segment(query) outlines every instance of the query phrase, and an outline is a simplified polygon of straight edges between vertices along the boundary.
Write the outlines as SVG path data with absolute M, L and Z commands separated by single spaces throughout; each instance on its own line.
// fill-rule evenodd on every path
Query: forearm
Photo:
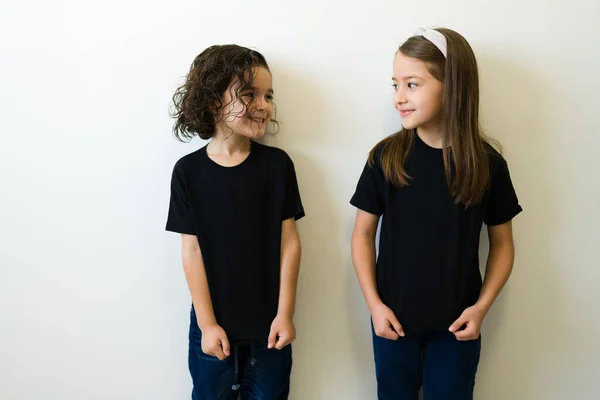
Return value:
M 382 303 L 377 290 L 376 277 L 376 261 L 375 238 L 375 232 L 364 233 L 354 232 L 352 236 L 352 258 L 355 271 L 369 310 L 373 310 L 373 307 Z
M 297 285 L 299 273 L 299 268 L 301 257 L 301 249 L 300 240 L 298 235 L 295 231 L 290 236 L 282 240 L 281 247 L 280 289 L 277 315 L 292 318 L 295 312 Z
M 199 327 L 202 330 L 210 326 L 217 324 L 213 308 L 204 265 L 201 253 L 199 249 L 184 251 L 183 260 L 184 271 L 194 307 Z
M 487 261 L 486 270 L 483 284 L 477 304 L 486 313 L 487 313 L 509 278 L 513 267 L 514 257 L 514 245 L 511 240 L 506 242 L 496 244 L 490 243 L 490 249 Z

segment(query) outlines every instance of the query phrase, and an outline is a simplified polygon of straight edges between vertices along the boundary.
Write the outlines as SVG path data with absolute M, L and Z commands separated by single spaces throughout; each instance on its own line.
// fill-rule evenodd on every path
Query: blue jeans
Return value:
M 373 330 L 373 341 L 378 393 L 378 400 L 417 400 L 419 390 L 422 384 L 424 400 L 472 400 L 476 373 L 480 357 L 481 337 L 471 341 L 458 341 L 451 332 L 433 332 L 408 336 L 394 341 L 376 336 Z
M 291 344 L 281 350 L 267 349 L 267 343 L 253 343 L 232 345 L 230 356 L 222 361 L 215 357 L 205 354 L 201 348 L 201 332 L 198 326 L 195 313 L 192 308 L 190 319 L 189 344 L 189 352 L 188 356 L 189 368 L 193 383 L 192 400 L 236 400 L 240 398 L 244 400 L 287 400 L 290 388 L 290 377 L 292 365 L 292 353 Z

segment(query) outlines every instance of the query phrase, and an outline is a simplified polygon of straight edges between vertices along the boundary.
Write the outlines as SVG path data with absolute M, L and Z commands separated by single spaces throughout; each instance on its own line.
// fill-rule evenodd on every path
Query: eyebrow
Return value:
M 424 78 L 422 78 L 418 76 L 407 76 L 400 79 L 401 80 L 418 79 L 422 80 Z M 394 81 L 398 81 L 399 80 L 392 76 L 392 80 Z
M 255 90 L 259 88 L 253 86 L 249 86 L 245 88 L 244 87 L 243 91 L 251 90 Z M 266 90 L 266 93 L 270 94 L 274 94 L 274 90 L 271 88 L 270 88 Z

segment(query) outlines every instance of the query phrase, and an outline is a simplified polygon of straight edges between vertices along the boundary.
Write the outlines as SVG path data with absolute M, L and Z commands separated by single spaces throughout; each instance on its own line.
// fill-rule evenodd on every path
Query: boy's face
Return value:
M 405 129 L 413 129 L 426 126 L 439 124 L 441 120 L 443 88 L 443 83 L 433 77 L 429 71 L 425 62 L 407 56 L 399 51 L 394 59 L 392 80 L 395 93 L 393 100 L 394 106 L 402 118 L 402 124 Z
M 223 96 L 223 102 L 224 106 L 221 110 L 221 122 L 223 130 L 226 133 L 233 131 L 233 133 L 251 138 L 260 138 L 264 136 L 266 127 L 271 120 L 273 113 L 273 99 L 272 78 L 270 72 L 263 67 L 256 67 L 252 69 L 253 77 L 252 87 L 242 88 L 239 92 L 239 97 L 235 98 L 239 83 L 240 82 L 234 81 L 225 92 Z

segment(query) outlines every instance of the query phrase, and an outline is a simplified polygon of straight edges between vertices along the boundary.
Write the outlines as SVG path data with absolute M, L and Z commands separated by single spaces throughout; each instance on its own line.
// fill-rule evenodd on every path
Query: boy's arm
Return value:
M 478 301 L 475 305 L 465 310 L 459 319 L 450 326 L 450 331 L 455 333 L 458 340 L 470 340 L 478 338 L 481 325 L 483 320 L 497 297 L 506 283 L 512 271 L 514 259 L 514 244 L 512 230 L 512 222 L 510 221 L 500 225 L 488 226 L 489 246 L 489 251 L 483 284 Z M 458 330 L 465 324 L 466 328 L 462 330 Z
M 217 323 L 214 312 L 201 251 L 196 235 L 182 234 L 182 254 L 184 270 L 188 286 L 191 294 L 198 325 L 202 333 L 202 351 L 207 354 L 214 356 L 222 360 L 229 356 L 230 352 L 230 346 L 225 332 Z
M 271 329 L 268 340 L 268 347 L 280 350 L 294 340 L 296 335 L 293 319 L 295 309 L 297 285 L 301 255 L 301 247 L 299 235 L 296 229 L 295 218 L 290 218 L 282 222 L 281 253 L 280 282 L 280 288 L 277 315 L 271 326 Z

